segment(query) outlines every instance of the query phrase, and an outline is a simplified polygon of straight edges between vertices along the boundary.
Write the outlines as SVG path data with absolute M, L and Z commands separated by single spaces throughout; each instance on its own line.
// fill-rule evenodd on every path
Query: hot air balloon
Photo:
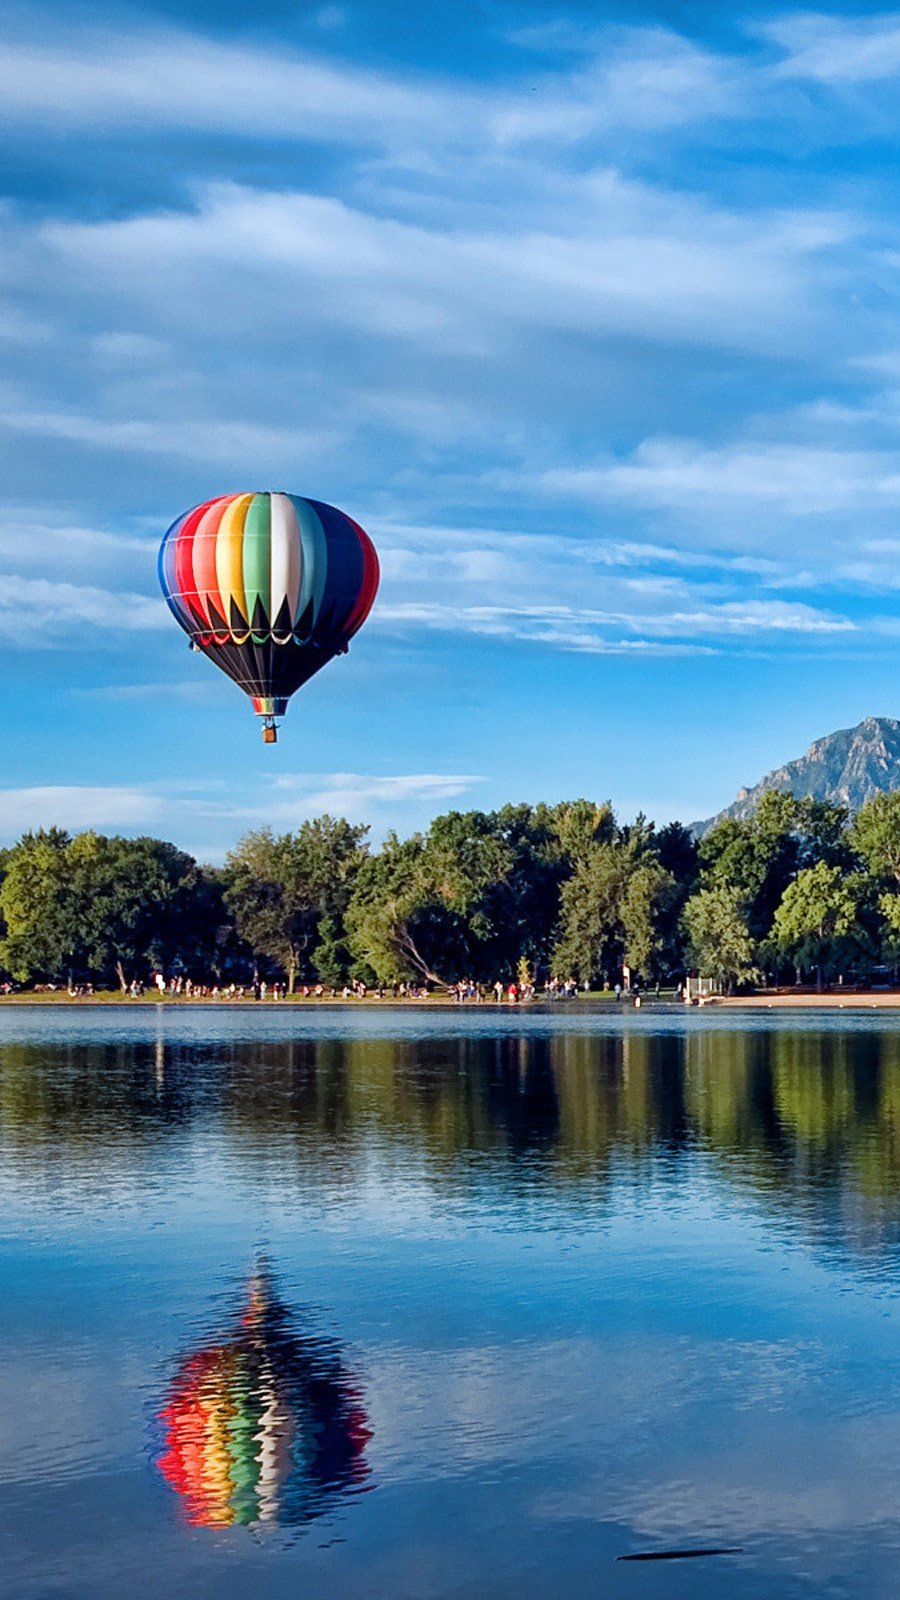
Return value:
M 346 653 L 350 640 L 368 616 L 379 585 L 379 561 L 369 536 L 353 519 L 331 505 L 285 493 L 258 492 L 225 495 L 195 507 L 173 522 L 163 538 L 159 556 L 160 586 L 171 610 L 194 648 L 209 657 L 251 697 L 254 711 L 262 717 L 264 742 L 277 742 L 277 718 L 285 714 L 289 697 L 336 655 Z
M 268 1523 L 296 1526 L 322 1515 L 342 1492 L 362 1484 L 369 1473 L 363 1455 L 371 1435 L 360 1396 L 348 1376 L 334 1342 L 297 1329 L 264 1269 L 250 1281 L 246 1304 L 230 1336 L 190 1353 L 181 1361 L 158 1418 L 162 1428 L 162 1446 L 156 1462 L 162 1474 L 182 1498 L 185 1519 L 192 1526 L 219 1527 Z

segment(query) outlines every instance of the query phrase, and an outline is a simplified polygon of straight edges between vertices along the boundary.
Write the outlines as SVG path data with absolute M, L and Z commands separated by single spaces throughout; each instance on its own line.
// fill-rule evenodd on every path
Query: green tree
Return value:
M 743 909 L 742 898 L 737 888 L 725 883 L 717 883 L 708 888 L 701 889 L 687 900 L 683 914 L 688 963 L 702 975 L 715 979 L 731 993 L 739 985 L 755 981 L 758 976 L 754 958 L 754 945 Z
M 836 971 L 839 963 L 847 959 L 854 936 L 858 937 L 858 901 L 861 885 L 857 879 L 847 877 L 840 867 L 820 860 L 815 866 L 803 869 L 786 889 L 775 916 L 772 931 L 772 942 L 781 953 L 793 961 L 799 972 L 812 968 L 816 970 L 817 988 L 822 989 L 824 979 Z
M 186 930 L 195 922 L 193 899 L 199 872 L 193 859 L 166 842 L 144 837 L 132 840 L 84 832 L 72 838 L 62 830 L 51 829 L 25 835 L 8 854 L 6 875 L 0 890 L 0 906 L 6 927 L 1 959 L 19 981 L 58 980 L 71 976 L 116 979 L 123 990 L 131 978 L 151 965 L 162 965 L 174 958 Z
M 703 887 L 723 885 L 736 891 L 752 937 L 756 941 L 763 940 L 770 930 L 775 910 L 798 867 L 799 845 L 796 831 L 798 814 L 797 803 L 789 793 L 770 789 L 761 798 L 753 815 L 746 819 L 725 818 L 709 831 L 700 843 Z
M 435 819 L 426 833 L 401 842 L 392 834 L 378 854 L 371 857 L 358 881 L 348 916 L 351 946 L 363 970 L 385 983 L 413 977 L 442 985 L 466 976 L 489 981 L 499 976 L 512 976 L 523 958 L 534 968 L 546 964 L 559 913 L 559 886 L 568 868 L 550 807 L 506 806 L 495 812 L 449 812 Z
M 725 818 L 709 831 L 700 844 L 703 888 L 723 884 L 736 890 L 752 939 L 776 960 L 780 946 L 769 938 L 776 910 L 785 892 L 800 871 L 822 862 L 849 870 L 853 864 L 853 854 L 847 831 L 847 814 L 844 808 L 792 795 L 788 792 L 772 789 L 764 792 L 751 816 L 744 819 Z
M 795 830 L 799 845 L 798 864 L 800 868 L 814 865 L 820 861 L 849 870 L 856 864 L 854 841 L 848 826 L 849 816 L 847 808 L 836 804 L 805 797 L 795 801 L 796 809 L 796 821 Z
M 268 827 L 246 835 L 226 859 L 228 881 L 224 897 L 239 933 L 257 956 L 265 957 L 285 972 L 291 993 L 299 976 L 314 967 L 317 952 L 329 981 L 339 981 L 344 918 L 364 853 L 366 829 L 327 815 L 303 823 L 296 832 L 277 836 Z
M 6 854 L 5 875 L 0 891 L 0 911 L 6 928 L 1 951 L 4 965 L 18 982 L 55 980 L 81 962 L 79 910 L 69 889 L 66 856 L 71 840 L 67 832 L 55 828 L 26 833 Z
M 667 946 L 666 916 L 677 900 L 677 887 L 674 877 L 649 852 L 626 876 L 621 901 L 620 912 L 623 934 L 624 958 L 631 970 L 649 979 L 660 975 Z
M 659 976 L 679 961 L 680 952 L 677 929 L 679 887 L 674 876 L 662 862 L 660 852 L 664 848 L 670 859 L 686 859 L 696 866 L 696 851 L 686 830 L 665 830 L 661 836 L 641 814 L 632 824 L 619 828 L 609 807 L 597 809 L 601 824 L 590 837 L 582 828 L 570 876 L 563 884 L 560 897 L 559 931 L 553 960 L 556 974 L 571 973 L 583 981 L 611 981 L 625 964 L 646 978 Z
M 114 974 L 124 991 L 133 977 L 150 967 L 167 968 L 181 953 L 183 939 L 195 923 L 197 908 L 195 894 L 200 876 L 195 861 L 170 843 L 146 837 L 129 839 L 84 833 L 74 837 L 66 852 L 70 891 L 80 911 L 82 945 L 88 970 L 103 977 Z
M 621 912 L 628 874 L 628 857 L 618 843 L 604 843 L 595 846 L 577 861 L 574 872 L 562 887 L 560 936 L 554 955 L 556 974 L 571 974 L 581 981 L 605 981 L 620 970 L 624 956 L 624 935 Z
M 463 923 L 435 891 L 426 861 L 424 839 L 419 833 L 404 841 L 391 832 L 379 852 L 366 858 L 356 878 L 346 920 L 348 942 L 357 975 L 370 982 L 394 983 L 413 979 L 443 985 L 458 976 L 467 948 Z
M 860 808 L 849 831 L 853 846 L 872 874 L 896 889 L 900 886 L 900 790 L 874 796 Z
M 573 867 L 587 856 L 595 846 L 613 843 L 619 836 L 613 809 L 608 802 L 601 804 L 582 799 L 571 802 L 563 802 L 554 807 L 550 815 L 552 825 L 564 854 Z
M 680 973 L 684 971 L 685 961 L 682 916 L 685 903 L 698 887 L 700 861 L 697 841 L 692 833 L 680 823 L 675 822 L 667 825 L 655 834 L 654 852 L 659 863 L 669 874 L 673 883 L 673 892 L 658 909 L 659 935 L 662 941 L 662 949 L 657 958 L 657 965 L 664 973 Z

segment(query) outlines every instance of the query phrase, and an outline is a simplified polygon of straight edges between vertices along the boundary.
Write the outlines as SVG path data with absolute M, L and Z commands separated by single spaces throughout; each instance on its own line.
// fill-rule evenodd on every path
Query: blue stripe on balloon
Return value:
M 310 501 L 322 523 L 328 547 L 328 569 L 321 611 L 328 619 L 330 627 L 338 631 L 349 616 L 359 595 L 364 578 L 364 556 L 354 528 L 347 518 L 335 507 L 316 501 Z
M 178 535 L 192 512 L 189 511 L 174 521 L 165 534 L 160 548 L 158 560 L 158 570 L 161 589 L 172 613 L 181 625 L 190 625 L 191 620 L 187 611 L 178 604 L 175 571 L 175 552 Z

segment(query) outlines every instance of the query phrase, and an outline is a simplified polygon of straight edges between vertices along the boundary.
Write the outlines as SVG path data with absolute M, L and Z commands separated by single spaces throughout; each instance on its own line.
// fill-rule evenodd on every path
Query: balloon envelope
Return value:
M 370 612 L 379 583 L 379 564 L 373 544 L 362 527 L 334 506 L 288 494 L 261 492 L 226 495 L 199 505 L 178 518 L 164 535 L 159 556 L 160 583 L 169 607 L 197 650 L 208 656 L 252 698 L 255 710 L 272 725 L 274 716 L 283 714 L 288 698 L 336 655 L 343 652 Z
M 190 1353 L 180 1363 L 161 1410 L 162 1446 L 157 1461 L 160 1471 L 181 1498 L 186 1520 L 193 1526 L 217 1527 L 266 1523 L 296 1526 L 324 1514 L 341 1494 L 363 1484 L 368 1474 L 364 1452 L 371 1435 L 362 1401 L 332 1341 L 299 1330 L 264 1272 L 252 1279 L 244 1311 L 230 1336 Z

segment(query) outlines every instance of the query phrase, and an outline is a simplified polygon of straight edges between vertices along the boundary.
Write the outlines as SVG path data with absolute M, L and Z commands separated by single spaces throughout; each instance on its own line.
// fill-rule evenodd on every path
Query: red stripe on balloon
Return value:
M 192 557 L 194 537 L 198 523 L 212 501 L 194 508 L 187 516 L 175 539 L 174 562 L 174 574 L 177 597 L 192 620 L 201 624 L 209 622 L 198 596 Z
M 363 528 L 345 513 L 346 519 L 357 535 L 363 556 L 363 577 L 359 594 L 344 626 L 347 638 L 352 637 L 365 621 L 370 611 L 379 587 L 380 569 L 378 558 L 373 543 Z
M 208 628 L 214 626 L 209 611 L 209 603 L 215 606 L 220 616 L 227 622 L 218 583 L 216 559 L 219 525 L 226 509 L 238 496 L 232 493 L 211 501 L 201 508 L 202 515 L 209 513 L 209 518 L 200 535 L 192 540 L 193 583 L 203 610 L 203 619 Z M 213 636 L 220 642 L 225 642 L 229 636 L 228 632 L 221 633 L 214 630 L 213 635 L 201 642 L 210 643 Z

